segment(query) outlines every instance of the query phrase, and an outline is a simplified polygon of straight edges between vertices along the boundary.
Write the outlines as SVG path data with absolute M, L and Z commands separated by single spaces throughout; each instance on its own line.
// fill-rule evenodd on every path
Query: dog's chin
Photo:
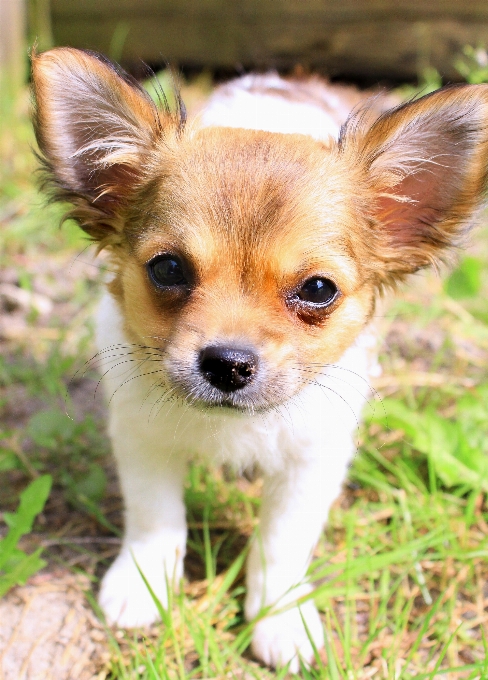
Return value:
M 195 387 L 190 391 L 185 390 L 184 386 L 179 385 L 179 397 L 183 399 L 191 408 L 202 412 L 214 414 L 222 413 L 249 416 L 265 413 L 276 405 L 270 404 L 263 399 L 257 398 L 255 394 L 251 395 L 243 394 L 239 392 L 231 393 L 223 393 L 216 389 L 208 390 L 202 390 L 203 394 L 195 394 Z
M 223 413 L 227 414 L 244 415 L 246 416 L 259 414 L 267 411 L 271 407 L 264 405 L 257 406 L 252 403 L 246 403 L 245 400 L 239 401 L 226 398 L 222 398 L 220 399 L 205 399 L 193 400 L 191 403 L 191 407 L 203 412 L 216 414 Z

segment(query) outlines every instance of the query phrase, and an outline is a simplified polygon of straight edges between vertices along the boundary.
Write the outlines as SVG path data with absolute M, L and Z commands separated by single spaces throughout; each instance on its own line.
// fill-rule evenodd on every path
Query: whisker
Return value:
M 69 396 L 69 392 L 74 382 L 78 379 L 84 379 L 88 371 L 92 368 L 97 370 L 101 367 L 95 363 L 98 361 L 103 362 L 107 357 L 100 356 L 110 352 L 114 352 L 118 350 L 123 350 L 120 354 L 109 356 L 107 360 L 117 359 L 120 357 L 128 356 L 132 354 L 136 354 L 136 352 L 125 352 L 125 348 L 131 348 L 136 347 L 146 349 L 158 349 L 142 345 L 137 345 L 136 343 L 124 344 L 116 343 L 96 352 L 91 358 L 84 362 L 82 366 L 76 370 L 68 382 L 64 399 L 65 401 L 65 412 L 68 417 L 72 419 L 68 412 L 67 403 Z M 104 374 L 97 384 L 94 395 L 95 400 L 99 385 L 105 374 Z
M 383 399 L 377 390 L 370 383 L 365 377 L 353 370 L 336 364 L 317 364 L 311 363 L 307 366 L 318 366 L 324 368 L 330 368 L 343 370 L 355 376 L 364 382 L 372 394 L 374 398 L 367 398 L 366 400 L 373 410 L 373 414 L 375 409 L 372 405 L 377 399 L 381 404 L 386 418 L 386 410 L 384 406 Z M 356 391 L 361 394 L 359 389 L 345 380 L 331 374 L 326 374 L 328 375 L 321 374 L 324 378 L 329 377 L 343 382 Z M 307 371 L 312 372 L 308 367 L 292 367 L 293 369 L 305 372 Z
M 110 269 L 106 263 L 96 264 L 96 262 L 91 262 L 80 260 L 81 256 L 89 249 L 95 244 L 89 243 L 86 247 L 81 250 L 72 260 L 68 270 L 70 273 L 75 263 L 77 262 L 97 268 L 100 271 L 112 273 L 116 274 L 117 270 Z
M 151 418 L 154 410 L 157 407 L 161 404 L 160 408 L 157 411 L 154 416 L 153 421 L 157 418 L 163 407 L 165 403 L 169 401 L 169 396 L 176 391 L 176 387 L 170 387 L 159 396 L 151 407 L 148 417 L 148 422 L 151 422 Z M 162 386 L 161 382 L 159 386 Z
M 153 356 L 158 356 L 160 353 L 159 348 L 136 344 L 137 343 L 131 343 L 129 344 L 117 344 L 111 345 L 95 353 L 91 358 L 84 362 L 83 366 L 75 372 L 70 381 L 70 383 L 75 380 L 79 373 L 85 369 L 82 378 L 86 373 L 86 371 L 90 368 L 90 364 L 98 358 L 105 358 L 99 356 L 109 352 L 120 350 L 124 350 L 120 356 L 126 356 L 137 352 L 125 352 L 126 349 L 139 348 L 137 351 L 141 349 L 146 350 L 155 350 L 157 353 Z
M 111 363 L 118 362 L 107 368 L 107 372 L 119 366 L 126 364 L 160 363 L 161 363 L 161 359 L 154 359 L 148 357 L 144 358 L 123 358 L 128 355 L 120 355 L 101 360 L 97 365 L 93 366 L 94 370 L 100 371 Z M 130 370 L 129 368 L 126 370 Z
M 176 387 L 172 387 L 168 392 L 161 396 L 163 397 L 168 394 L 175 393 L 176 393 L 176 398 L 171 405 L 167 413 L 167 417 L 170 414 L 175 404 L 178 400 L 178 396 L 177 389 Z M 165 401 L 163 401 L 160 407 L 154 417 L 154 419 L 156 419 L 161 411 L 164 405 Z M 162 400 L 162 397 L 158 402 Z M 167 402 L 170 399 L 166 399 Z
M 174 430 L 174 440 L 176 441 L 178 429 L 183 418 L 186 415 L 190 411 L 192 404 L 187 401 L 185 403 L 185 407 L 180 415 L 180 416 L 176 424 L 176 426 Z M 183 428 L 183 432 L 189 427 L 190 423 L 190 418 L 187 418 L 187 422 L 184 429 Z
M 330 378 L 337 380 L 343 383 L 352 389 L 361 396 L 365 396 L 361 391 L 361 390 L 351 383 L 346 380 L 347 379 L 340 378 L 331 374 L 327 374 L 321 373 L 320 377 L 325 379 Z M 309 369 L 300 367 L 293 367 L 294 369 L 302 372 L 303 373 L 310 373 L 316 376 L 317 374 Z M 370 391 L 373 392 L 373 388 L 370 388 Z M 369 399 L 366 400 L 369 402 Z
M 151 395 L 158 387 L 163 387 L 165 386 L 163 382 L 160 382 L 156 381 L 148 390 L 141 403 L 139 408 L 139 412 L 140 412 Z
M 319 383 L 316 383 L 320 388 L 325 389 L 334 394 L 341 399 L 341 400 L 348 408 L 352 414 L 356 423 L 356 430 L 359 430 L 360 422 L 354 410 L 343 396 L 330 387 Z M 356 453 L 359 447 L 359 438 L 356 444 Z M 329 398 L 329 403 L 333 404 L 332 403 Z
M 364 383 L 365 383 L 368 388 L 375 393 L 375 395 L 379 397 L 379 395 L 368 379 L 363 375 L 354 370 L 338 364 L 323 364 L 311 362 L 306 365 L 320 368 L 333 369 L 341 370 L 345 372 L 349 373 L 355 376 Z
M 136 371 L 140 372 L 144 364 L 149 362 L 153 362 L 160 361 L 160 359 L 156 360 L 154 359 L 150 359 L 148 355 L 145 359 L 140 360 L 140 361 L 139 365 L 134 366 L 134 368 L 129 372 L 129 376 L 132 376 Z M 127 361 L 130 363 L 134 361 L 135 362 L 138 360 L 131 360 L 133 359 Z
M 126 359 L 128 360 L 121 361 L 112 366 L 105 371 L 104 372 L 101 376 L 97 383 L 94 394 L 94 398 L 96 396 L 98 389 L 103 379 L 113 370 L 127 363 L 132 363 L 138 360 L 130 359 Z
M 114 398 L 117 392 L 125 385 L 129 383 L 138 378 L 141 378 L 150 375 L 163 372 L 165 369 L 159 369 L 159 370 L 147 372 L 148 373 L 143 373 L 133 376 L 119 385 L 115 390 L 110 398 L 108 402 L 110 404 Z M 101 383 L 101 378 L 97 386 Z

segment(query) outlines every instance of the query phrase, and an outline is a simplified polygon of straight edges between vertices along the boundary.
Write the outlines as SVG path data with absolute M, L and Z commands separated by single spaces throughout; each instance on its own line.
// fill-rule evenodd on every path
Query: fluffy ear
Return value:
M 33 90 L 35 102 L 34 121 L 37 140 L 49 183 L 54 185 L 54 199 L 66 200 L 75 205 L 70 214 L 93 238 L 102 239 L 121 228 L 116 221 L 117 213 L 131 195 L 143 182 L 149 154 L 163 134 L 163 122 L 158 110 L 144 90 L 123 71 L 99 55 L 70 48 L 58 48 L 32 57 Z M 176 122 L 167 120 L 164 127 Z
M 435 264 L 445 258 L 448 247 L 458 245 L 483 203 L 487 183 L 488 159 L 488 85 L 466 85 L 445 88 L 385 113 L 370 126 L 364 124 L 364 115 L 356 115 L 344 126 L 339 147 L 344 154 L 352 154 L 352 162 L 362 165 L 372 200 L 371 225 L 375 232 L 372 238 L 377 247 L 378 271 L 385 269 L 387 274 L 383 283 L 389 283 L 430 264 Z

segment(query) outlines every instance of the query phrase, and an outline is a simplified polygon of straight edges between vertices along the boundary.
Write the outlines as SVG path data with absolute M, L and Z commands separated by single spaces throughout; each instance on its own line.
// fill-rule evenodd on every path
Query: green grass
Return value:
M 323 614 L 325 647 L 312 669 L 302 669 L 302 677 L 313 679 L 488 678 L 488 592 L 487 426 L 488 368 L 488 233 L 483 226 L 474 238 L 472 249 L 446 284 L 433 274 L 414 277 L 378 322 L 388 347 L 381 359 L 385 371 L 377 386 L 383 401 L 373 400 L 359 435 L 360 444 L 344 492 L 335 505 L 309 571 L 318 586 L 313 596 Z M 89 537 L 113 537 L 120 534 L 121 516 L 103 425 L 103 406 L 93 398 L 97 377 L 85 372 L 85 362 L 93 355 L 91 319 L 103 272 L 87 262 L 86 243 L 73 226 L 58 227 L 62 209 L 45 206 L 35 187 L 33 173 L 35 166 L 29 147 L 33 143 L 25 98 L 1 102 L 4 125 L 0 137 L 1 164 L 0 187 L 0 268 L 11 273 L 20 289 L 46 296 L 52 303 L 52 311 L 42 316 L 34 303 L 11 314 L 19 329 L 2 340 L 0 362 L 0 508 L 8 512 L 16 509 L 18 493 L 41 474 L 53 475 L 53 492 L 34 530 L 50 566 L 63 565 L 85 570 L 95 584 L 112 556 L 77 541 Z M 190 529 L 185 581 L 163 616 L 163 623 L 140 635 L 108 630 L 109 655 L 101 664 L 99 678 L 284 678 L 286 669 L 274 673 L 254 662 L 247 651 L 252 627 L 243 620 L 243 565 L 249 538 L 256 529 L 260 482 L 233 478 L 224 470 L 210 471 L 195 463 L 188 474 L 186 496 Z
M 49 494 L 51 485 L 51 478 L 48 474 L 35 479 L 22 493 L 18 509 L 15 513 L 4 513 L 3 518 L 9 529 L 7 534 L 0 542 L 0 598 L 14 586 L 25 584 L 29 577 L 46 565 L 45 561 L 40 558 L 42 547 L 29 555 L 17 547 L 22 536 L 30 532 L 35 518 L 42 510 Z

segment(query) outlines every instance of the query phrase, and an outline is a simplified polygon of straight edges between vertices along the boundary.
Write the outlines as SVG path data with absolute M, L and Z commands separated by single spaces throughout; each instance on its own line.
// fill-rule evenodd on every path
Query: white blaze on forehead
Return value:
M 297 86 L 273 74 L 262 76 L 251 75 L 232 82 L 224 87 L 217 90 L 210 99 L 201 117 L 202 126 L 216 126 L 262 130 L 270 132 L 290 134 L 295 133 L 305 134 L 320 140 L 326 140 L 338 137 L 340 126 L 339 121 L 344 121 L 350 111 L 335 93 L 324 88 L 322 92 L 324 108 L 317 104 L 287 99 L 288 95 L 293 93 Z M 254 87 L 259 87 L 262 91 L 255 91 Z

